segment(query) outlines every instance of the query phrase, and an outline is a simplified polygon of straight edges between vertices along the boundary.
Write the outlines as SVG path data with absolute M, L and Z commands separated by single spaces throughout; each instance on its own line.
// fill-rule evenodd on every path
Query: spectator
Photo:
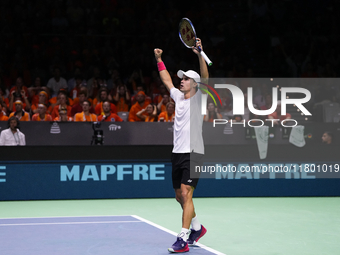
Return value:
M 79 113 L 83 111 L 82 103 L 86 100 L 88 100 L 87 97 L 87 93 L 84 91 L 80 91 L 78 98 L 77 103 L 72 106 L 71 115 L 72 116 L 73 116 L 77 113 Z M 90 113 L 94 113 L 94 110 L 92 106 L 90 108 Z M 75 99 L 74 101 L 76 101 Z
M 45 105 L 47 108 L 48 110 L 49 106 L 48 95 L 45 91 L 40 91 L 38 95 L 39 99 L 37 103 L 31 105 L 31 110 L 34 114 L 38 113 L 38 105 L 41 104 Z M 47 111 L 48 114 L 51 114 L 49 113 L 51 112 Z
M 95 114 L 91 114 L 89 111 L 91 105 L 89 101 L 87 100 L 86 100 L 82 103 L 83 111 L 83 112 L 75 114 L 74 121 L 79 122 L 87 122 L 85 121 L 92 122 L 96 122 L 97 120 L 97 116 Z
M 3 111 L 3 108 L 1 104 L 0 105 L 0 121 L 7 121 L 8 119 L 8 115 L 7 117 Z
M 114 99 L 116 103 L 117 108 L 117 112 L 125 112 L 129 111 L 130 101 L 130 95 L 125 85 L 120 85 L 117 90 Z
M 323 143 L 328 145 L 332 144 L 333 135 L 334 134 L 328 131 L 326 131 L 322 136 L 322 141 Z
M 28 95 L 28 90 L 26 86 L 24 86 L 23 81 L 24 80 L 20 77 L 19 76 L 16 80 L 16 84 L 11 88 L 9 93 L 10 93 L 11 96 L 14 92 L 15 93 L 14 97 L 15 96 L 19 97 L 24 95 Z M 23 102 L 23 100 L 25 98 L 21 98 Z M 25 93 L 21 92 L 24 91 Z
M 243 121 L 242 115 L 234 115 L 232 119 L 232 123 L 244 122 Z
M 141 69 L 137 69 L 135 70 L 134 70 L 128 81 L 128 84 L 129 90 L 130 88 L 133 93 L 138 93 L 137 88 L 137 86 L 139 86 L 144 84 L 144 80 L 143 76 L 142 71 Z
M 143 91 L 145 94 L 145 91 L 143 85 L 138 85 L 137 88 L 137 93 L 140 91 Z M 150 97 L 146 95 L 145 101 L 151 104 L 152 102 L 151 98 Z M 132 104 L 135 104 L 136 102 L 136 96 L 137 94 L 136 95 L 132 96 L 131 101 Z M 127 91 L 127 88 L 126 89 Z
M 25 136 L 19 129 L 19 120 L 15 117 L 10 117 L 8 121 L 8 129 L 3 130 L 0 135 L 0 145 L 5 146 L 22 146 L 26 145 Z
M 73 107 L 69 106 L 69 102 L 67 96 L 64 91 L 60 91 L 57 97 L 57 101 L 54 107 L 53 106 L 53 104 L 50 108 L 50 109 L 53 107 L 52 114 L 51 114 L 53 119 L 55 119 L 59 114 L 59 110 L 62 108 L 66 108 L 67 110 L 68 116 L 72 117 L 71 116 L 71 112 L 72 108 Z
M 65 108 L 60 108 L 59 111 L 59 116 L 54 119 L 54 121 L 63 122 L 72 122 L 73 120 L 73 118 L 67 115 L 67 109 Z
M 68 91 L 72 91 L 73 89 L 76 85 L 76 79 L 77 77 L 81 77 L 81 71 L 79 67 L 76 67 L 74 71 L 74 77 L 73 77 L 67 81 L 68 87 Z M 86 80 L 84 78 L 81 83 L 81 87 L 83 86 L 87 86 Z
M 268 92 L 265 96 L 265 105 L 261 106 L 260 107 L 261 110 L 267 110 L 271 108 L 272 106 L 272 95 L 269 93 Z
M 161 101 L 157 104 L 157 108 L 159 112 L 163 112 L 166 111 L 166 107 L 167 105 L 171 100 L 168 94 L 164 94 L 162 97 Z
M 68 88 L 67 83 L 65 79 L 61 77 L 61 72 L 59 67 L 54 67 L 54 77 L 50 78 L 47 84 L 47 86 L 51 91 L 52 97 L 56 96 L 60 89 L 66 89 Z
M 142 111 L 137 112 L 137 117 L 138 117 L 146 122 L 157 122 L 157 107 L 155 105 L 149 104 L 146 108 L 141 110 Z
M 218 108 L 213 104 L 215 103 L 208 103 L 207 111 L 207 115 L 205 115 L 203 120 L 207 122 L 213 122 L 215 118 L 216 119 L 222 119 L 222 115 L 219 113 L 218 112 Z
M 42 90 L 41 82 L 41 78 L 40 77 L 36 77 L 34 83 L 31 87 L 28 88 L 28 96 L 32 105 L 35 104 L 37 104 L 39 100 L 39 97 L 38 92 Z M 46 88 L 45 86 L 44 88 Z
M 146 102 L 145 99 L 146 96 L 144 92 L 142 91 L 141 91 L 137 93 L 137 97 L 136 98 L 137 102 L 131 107 L 129 114 L 129 119 L 128 117 L 129 122 L 135 122 L 142 121 L 144 120 L 137 116 L 137 113 L 143 109 L 144 109 L 150 104 Z M 143 115 L 147 116 L 147 113 L 145 112 L 141 115 Z
M 98 85 L 96 80 L 99 79 L 101 72 L 99 68 L 97 67 L 96 66 L 93 70 L 93 75 L 87 82 L 87 86 L 89 93 L 89 97 L 91 97 L 96 96 L 93 93 L 95 88 L 96 90 L 98 86 Z
M 75 78 L 75 84 L 71 91 L 70 92 L 70 96 L 73 100 L 78 97 L 78 95 L 81 89 L 81 86 L 83 86 L 82 80 L 83 81 L 82 77 L 79 75 L 78 74 Z
M 155 96 L 153 101 L 155 104 L 159 104 L 163 98 L 164 95 L 169 95 L 169 94 L 165 86 L 162 84 L 161 86 L 160 84 L 159 91 L 160 91 L 159 95 Z
M 111 77 L 107 82 L 107 87 L 109 91 L 113 90 L 117 90 L 118 87 L 121 83 L 120 75 L 117 69 L 115 69 L 109 72 L 111 72 Z
M 261 115 L 257 115 L 251 112 L 250 115 L 250 117 L 249 124 L 253 126 L 259 126 L 263 123 L 260 121 L 259 120 L 265 121 L 266 117 L 266 116 Z M 253 104 L 254 109 L 259 110 L 260 110 L 258 106 L 255 104 Z
M 267 85 L 264 83 L 259 87 L 258 91 L 258 95 L 255 96 L 255 92 L 254 94 L 253 97 L 254 95 L 253 103 L 257 105 L 260 108 L 266 104 L 266 97 L 268 93 Z
M 30 104 L 27 98 L 25 90 L 22 90 L 20 91 L 21 95 L 18 95 L 15 90 L 12 90 L 10 97 L 9 106 L 8 106 L 10 111 L 15 111 L 16 109 L 14 104 L 12 103 L 18 100 L 22 102 L 24 102 L 23 105 L 23 109 L 26 109 L 24 110 L 29 111 L 30 109 Z
M 274 125 L 278 125 L 280 122 L 278 121 L 282 121 L 287 119 L 291 119 L 291 114 L 287 113 L 285 114 L 287 115 L 281 115 L 281 101 L 279 101 L 278 100 L 277 105 L 276 111 L 269 115 L 268 114 L 268 119 L 273 119 L 273 121 Z
M 23 109 L 23 105 L 22 101 L 18 100 L 16 100 L 14 104 L 15 104 L 15 112 L 12 112 L 9 116 L 10 119 L 13 116 L 17 117 L 19 121 L 30 121 L 30 118 L 29 113 L 24 111 Z
M 9 101 L 8 98 L 5 98 L 5 89 L 1 87 L 0 88 L 0 105 L 2 106 L 2 110 L 6 115 L 8 112 Z
M 32 121 L 52 121 L 52 118 L 50 114 L 46 113 L 47 109 L 47 106 L 43 104 L 39 104 L 37 109 L 38 111 L 38 113 L 35 113 L 32 117 Z
M 109 96 L 107 89 L 105 88 L 101 88 L 99 91 L 98 95 L 97 100 L 93 100 L 97 102 L 97 103 L 95 107 L 95 114 L 100 115 L 102 114 L 103 116 L 103 102 L 108 101 L 112 102 L 112 98 L 110 94 Z M 111 104 L 111 110 L 113 113 L 117 113 L 117 111 L 116 107 L 113 103 L 109 103 Z
M 9 96 L 9 91 L 8 89 L 3 82 L 3 80 L 0 74 L 0 98 L 5 99 Z M 1 69 L 0 71 L 1 73 Z
M 115 113 L 111 112 L 111 103 L 109 101 L 105 101 L 104 103 L 103 101 L 103 115 L 99 115 L 98 117 L 98 121 L 113 122 L 122 122 L 123 120 Z
M 175 104 L 172 102 L 168 102 L 166 106 L 166 111 L 161 112 L 158 117 L 158 121 L 161 122 L 174 122 L 175 118 Z

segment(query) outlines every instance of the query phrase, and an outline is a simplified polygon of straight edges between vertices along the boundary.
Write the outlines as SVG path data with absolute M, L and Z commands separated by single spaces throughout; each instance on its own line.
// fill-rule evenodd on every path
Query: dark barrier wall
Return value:
M 169 197 L 174 197 L 171 181 L 171 166 L 170 159 L 172 146 L 148 146 L 47 146 L 1 147 L 0 182 L 0 200 L 64 199 L 126 198 Z M 253 176 L 216 176 L 211 179 L 200 179 L 195 197 L 242 196 L 340 196 L 340 178 L 326 179 L 316 178 L 314 173 L 303 173 L 296 175 L 290 175 L 290 179 L 279 178 L 278 174 L 271 179 L 257 179 Z M 224 146 L 224 161 L 237 165 L 241 163 L 252 164 L 257 163 L 268 164 L 293 163 L 297 164 L 318 162 L 322 162 L 334 165 L 339 157 L 339 150 L 335 150 L 336 146 L 329 147 L 309 146 L 302 149 L 291 145 L 272 145 L 267 160 L 259 160 L 256 144 L 247 146 L 239 145 Z M 216 148 L 206 147 L 207 155 Z
M 50 145 L 90 145 L 94 132 L 92 123 L 88 122 L 21 122 L 21 131 L 26 135 L 26 144 L 39 146 Z M 99 129 L 103 131 L 104 137 L 104 145 L 172 145 L 173 133 L 173 123 L 136 123 L 118 122 L 112 123 L 104 122 Z M 239 125 L 226 129 L 226 125 L 217 125 L 214 128 L 212 123 L 204 123 L 203 130 L 204 141 L 206 145 L 227 144 L 242 144 L 247 145 L 256 143 L 254 132 L 254 128 L 245 128 Z M 332 131 L 335 135 L 334 144 L 340 145 L 340 129 L 339 124 L 333 123 L 313 123 L 305 126 L 305 136 L 307 145 L 321 144 L 321 136 L 326 131 Z M 288 139 L 291 128 L 274 127 L 269 130 L 270 137 L 269 144 L 289 144 Z M 0 122 L 0 130 L 7 129 L 7 122 Z

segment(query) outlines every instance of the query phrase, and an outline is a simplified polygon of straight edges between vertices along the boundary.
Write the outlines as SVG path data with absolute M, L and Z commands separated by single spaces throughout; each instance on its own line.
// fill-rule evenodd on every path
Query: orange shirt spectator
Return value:
M 95 107 L 100 103 L 107 101 L 112 101 L 112 97 L 108 92 L 108 91 L 105 87 L 101 87 L 99 91 L 96 98 L 94 98 L 93 102 L 93 106 Z
M 85 100 L 82 105 L 83 108 L 83 112 L 75 114 L 74 121 L 79 122 L 85 122 L 87 121 L 92 122 L 96 122 L 97 120 L 97 116 L 95 114 L 91 114 L 89 111 L 90 107 L 90 102 L 87 100 Z
M 175 118 L 175 113 L 173 113 L 173 114 L 169 116 L 167 112 L 165 111 L 163 112 L 161 112 L 158 117 L 158 121 L 164 120 L 162 121 L 167 122 L 174 122 Z
M 120 85 L 116 91 L 116 93 L 114 97 L 114 99 L 116 103 L 117 108 L 117 112 L 125 112 L 129 111 L 130 101 L 130 95 L 125 85 Z
M 75 120 L 73 121 L 78 122 L 96 122 L 97 120 L 97 116 L 95 114 L 91 114 L 91 113 L 86 114 L 83 112 L 79 113 L 78 112 L 75 116 Z
M 158 117 L 158 121 L 170 122 L 174 122 L 175 118 L 175 104 L 172 102 L 168 102 L 166 106 L 166 110 L 165 112 L 161 112 Z
M 38 113 L 38 106 L 39 104 L 43 104 L 47 106 L 48 104 L 48 94 L 44 91 L 40 91 L 38 95 L 37 95 L 39 99 L 38 98 L 38 102 L 34 103 L 32 101 L 31 109 L 33 112 L 34 113 Z M 48 111 L 48 114 L 52 113 Z
M 50 115 L 46 113 L 47 107 L 43 104 L 39 104 L 38 107 L 38 113 L 34 114 L 32 118 L 32 121 L 52 121 L 52 119 L 51 115 Z
M 8 120 L 8 116 L 6 116 L 2 110 L 2 106 L 0 103 L 0 121 L 7 121 Z
M 0 112 L 0 121 L 7 121 L 8 120 L 8 116 L 4 115 L 3 112 Z
M 67 114 L 70 118 L 71 117 L 71 113 L 72 107 L 68 105 L 64 106 L 60 105 L 56 105 L 52 111 L 52 115 L 51 113 L 52 119 L 54 119 L 59 116 L 59 110 L 62 108 L 66 108 L 67 110 Z
M 98 116 L 98 121 L 114 122 L 116 121 L 120 122 L 123 121 L 117 114 L 112 112 L 111 107 L 111 103 L 108 101 L 106 101 L 102 103 L 103 107 L 103 114 Z
M 14 90 L 18 97 L 19 96 L 22 94 L 22 89 L 25 93 L 25 95 L 28 95 L 28 91 L 27 87 L 23 85 L 23 81 L 21 77 L 19 77 L 16 80 L 16 82 L 15 86 L 13 86 L 10 90 L 9 94 L 12 95 L 13 91 L 14 93 Z
M 52 121 L 52 118 L 50 114 L 45 114 L 44 116 L 40 116 L 39 113 L 37 113 L 32 116 L 32 121 Z
M 30 118 L 28 113 L 23 111 L 22 110 L 23 114 L 21 115 L 15 114 L 18 112 L 12 112 L 9 116 L 9 118 L 13 116 L 15 116 L 21 121 L 30 121 Z
M 128 121 L 130 122 L 134 122 L 143 121 L 143 119 L 139 118 L 137 115 L 137 113 L 146 108 L 149 104 L 149 103 L 145 101 L 145 97 L 146 97 L 145 93 L 143 91 L 139 91 L 141 92 L 138 92 L 136 98 L 137 102 L 132 106 L 130 110 L 129 115 Z M 141 114 L 147 116 L 147 114 L 148 113 L 144 112 Z
M 281 121 L 285 120 L 286 119 L 291 119 L 291 114 L 287 113 L 285 114 L 287 115 L 281 115 L 281 101 L 279 101 L 278 100 L 277 105 L 276 111 L 269 115 L 268 114 L 268 119 L 279 119 Z M 277 125 L 279 124 L 278 121 L 273 120 L 273 124 Z
M 111 114 L 107 116 L 105 115 L 103 115 L 98 116 L 98 121 L 111 122 L 121 122 L 124 120 L 120 118 L 117 114 L 113 113 L 111 113 Z M 105 116 L 105 120 L 104 117 L 104 116 Z
M 65 108 L 61 108 L 59 111 L 59 116 L 54 119 L 54 121 L 64 122 L 73 121 L 73 118 L 68 116 L 67 115 L 67 110 Z
M 119 97 L 119 101 L 116 104 L 117 113 L 118 112 L 127 112 L 129 109 L 129 104 L 125 102 L 125 100 L 122 96 L 120 99 Z
M 98 104 L 97 104 L 95 108 L 95 114 L 99 115 L 103 115 L 103 102 L 102 102 Z M 112 103 L 110 103 L 111 111 L 111 112 L 116 113 L 117 113 L 117 111 L 116 106 Z
M 13 116 L 15 116 L 21 121 L 30 121 L 30 117 L 28 113 L 23 110 L 23 105 L 22 101 L 18 100 L 14 102 L 15 108 L 15 112 L 12 112 L 9 116 L 9 118 Z

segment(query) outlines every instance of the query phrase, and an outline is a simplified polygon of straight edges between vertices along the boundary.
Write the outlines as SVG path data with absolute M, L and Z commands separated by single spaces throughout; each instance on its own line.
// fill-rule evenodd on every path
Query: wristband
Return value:
M 166 68 L 164 64 L 164 62 L 159 62 L 157 63 L 158 69 L 159 72 L 163 70 L 166 70 Z

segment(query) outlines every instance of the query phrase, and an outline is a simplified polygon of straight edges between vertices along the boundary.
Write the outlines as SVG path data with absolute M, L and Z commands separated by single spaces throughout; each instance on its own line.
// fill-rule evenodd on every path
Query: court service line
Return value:
M 87 224 L 107 224 L 126 223 L 142 223 L 142 221 L 98 221 L 96 222 L 60 222 L 42 223 L 16 223 L 0 224 L 0 228 L 2 226 L 31 226 L 48 225 L 68 225 Z
M 130 215 L 133 217 L 137 219 L 153 226 L 168 233 L 172 235 L 177 236 L 178 233 L 177 233 L 159 225 L 143 218 L 139 216 L 135 215 Z M 217 255 L 227 255 L 223 253 L 222 253 L 204 245 L 198 242 L 196 245 L 204 249 Z

